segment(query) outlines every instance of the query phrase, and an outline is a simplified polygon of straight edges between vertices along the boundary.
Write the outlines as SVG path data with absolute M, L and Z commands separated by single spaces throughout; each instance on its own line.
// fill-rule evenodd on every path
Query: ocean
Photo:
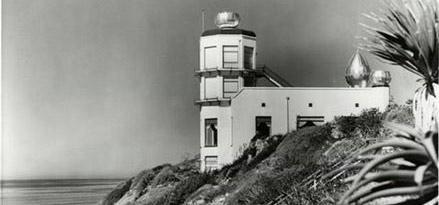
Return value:
M 122 179 L 66 179 L 61 180 L 11 180 L 1 181 L 0 194 L 0 204 L 3 205 L 94 205 L 121 182 L 124 180 Z

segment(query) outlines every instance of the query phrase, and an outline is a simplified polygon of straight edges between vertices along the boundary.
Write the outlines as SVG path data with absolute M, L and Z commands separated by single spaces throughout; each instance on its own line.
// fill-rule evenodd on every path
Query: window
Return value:
M 355 103 L 355 107 L 359 107 L 359 103 Z
M 206 119 L 205 122 L 205 146 L 208 147 L 215 147 L 217 146 L 218 138 L 217 123 L 217 119 Z
M 238 68 L 238 46 L 224 46 L 223 49 L 223 67 L 226 68 Z
M 253 48 L 251 47 L 245 46 L 244 49 L 244 68 L 247 69 L 253 69 L 253 64 L 254 66 L 253 60 L 254 62 L 253 53 Z
M 315 126 L 319 125 L 323 125 L 324 123 L 324 116 L 297 116 L 297 129 L 299 129 L 307 127 Z
M 256 119 L 256 135 L 260 136 L 258 137 L 266 136 L 270 136 L 271 134 L 271 116 L 257 116 Z
M 218 54 L 216 45 L 211 47 L 205 47 L 204 50 L 204 68 L 206 69 L 213 68 L 217 68 L 218 66 Z
M 309 102 L 308 107 L 313 107 L 313 105 L 314 104 L 310 103 Z
M 261 107 L 266 107 L 266 104 L 265 103 L 261 103 Z
M 224 82 L 223 87 L 224 91 L 224 98 L 231 98 L 234 94 L 238 92 L 239 87 L 238 82 L 238 77 L 224 77 L 223 82 Z
M 218 168 L 218 157 L 216 156 L 206 156 L 205 159 L 205 171 L 214 170 Z

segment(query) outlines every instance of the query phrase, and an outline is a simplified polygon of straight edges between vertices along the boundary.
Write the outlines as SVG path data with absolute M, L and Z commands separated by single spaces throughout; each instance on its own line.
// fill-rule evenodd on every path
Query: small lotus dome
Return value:
M 377 70 L 372 73 L 371 78 L 372 86 L 375 87 L 387 87 L 391 81 L 391 76 L 389 71 Z
M 348 84 L 352 87 L 366 87 L 369 79 L 370 73 L 371 71 L 367 62 L 362 56 L 358 49 L 351 59 L 348 66 L 346 70 L 345 77 Z
M 240 19 L 239 14 L 237 13 L 224 11 L 219 13 L 218 13 L 215 19 L 215 23 L 220 29 L 229 28 L 235 28 L 239 25 Z

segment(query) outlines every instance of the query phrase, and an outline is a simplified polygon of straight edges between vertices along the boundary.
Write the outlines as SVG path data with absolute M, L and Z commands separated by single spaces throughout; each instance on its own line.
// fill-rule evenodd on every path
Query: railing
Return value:
M 284 79 L 276 73 L 264 65 L 265 66 L 259 67 L 255 70 L 258 71 L 262 71 L 270 81 L 275 81 L 272 83 L 278 84 L 282 87 L 293 87 L 293 85 L 288 82 L 288 81 Z

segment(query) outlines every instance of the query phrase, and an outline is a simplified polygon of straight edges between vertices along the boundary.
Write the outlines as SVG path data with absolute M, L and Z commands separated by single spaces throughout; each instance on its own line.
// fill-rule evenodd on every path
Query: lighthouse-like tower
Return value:
M 255 82 L 255 77 L 252 72 L 256 69 L 255 65 L 256 45 L 256 36 L 254 32 L 245 30 L 238 28 L 240 19 L 238 13 L 228 12 L 221 12 L 216 17 L 215 22 L 218 28 L 216 29 L 204 31 L 201 36 L 200 41 L 200 67 L 196 74 L 199 79 L 200 85 L 200 99 L 195 102 L 200 108 L 200 144 L 201 170 L 217 169 L 231 161 L 233 144 L 232 143 L 232 126 L 233 120 L 231 106 L 231 100 L 236 93 L 244 86 L 252 86 Z

